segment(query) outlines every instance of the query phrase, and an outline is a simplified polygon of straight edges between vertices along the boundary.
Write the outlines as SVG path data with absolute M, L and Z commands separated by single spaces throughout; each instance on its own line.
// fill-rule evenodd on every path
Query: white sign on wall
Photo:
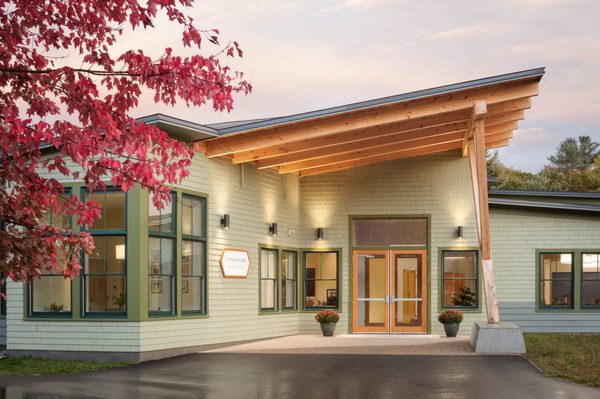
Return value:
M 223 275 L 226 278 L 246 278 L 248 274 L 250 265 L 250 259 L 247 251 L 238 249 L 226 249 L 223 250 L 220 259 L 220 263 Z

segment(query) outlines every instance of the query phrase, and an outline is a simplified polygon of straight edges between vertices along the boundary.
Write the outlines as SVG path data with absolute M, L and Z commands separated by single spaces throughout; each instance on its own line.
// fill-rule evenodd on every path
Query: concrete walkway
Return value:
M 357 354 L 392 355 L 475 355 L 469 341 L 469 337 L 463 336 L 452 338 L 448 338 L 437 335 L 401 335 L 347 334 L 337 335 L 333 337 L 325 337 L 321 335 L 310 335 L 306 334 L 281 337 L 205 351 L 209 353 L 262 353 L 285 354 Z

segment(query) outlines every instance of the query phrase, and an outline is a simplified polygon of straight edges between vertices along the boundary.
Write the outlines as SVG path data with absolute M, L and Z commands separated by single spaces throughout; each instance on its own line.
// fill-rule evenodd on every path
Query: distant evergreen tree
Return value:
M 494 178 L 490 188 L 496 189 L 550 191 L 595 192 L 600 192 L 600 143 L 595 141 L 589 136 L 581 136 L 577 138 L 568 138 L 562 141 L 557 148 L 556 153 L 547 159 L 552 163 L 543 167 L 541 171 L 535 174 L 509 167 L 500 162 L 497 150 L 488 154 L 487 161 L 487 171 L 489 176 Z
M 555 167 L 566 173 L 575 170 L 582 171 L 592 166 L 594 162 L 594 160 L 599 154 L 600 143 L 593 141 L 590 136 L 579 136 L 578 139 L 572 138 L 568 138 L 562 141 L 557 149 L 556 154 L 549 157 L 548 159 L 552 164 Z

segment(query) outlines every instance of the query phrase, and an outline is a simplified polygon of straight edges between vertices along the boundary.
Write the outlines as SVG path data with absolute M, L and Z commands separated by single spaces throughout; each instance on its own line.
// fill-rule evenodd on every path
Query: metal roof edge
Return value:
M 346 113 L 352 111 L 361 110 L 383 105 L 410 100 L 419 99 L 441 94 L 499 83 L 504 83 L 522 79 L 538 77 L 541 79 L 545 72 L 545 67 L 531 69 L 504 74 L 452 84 L 391 96 L 339 106 L 281 117 L 276 117 L 258 122 L 239 125 L 233 127 L 222 129 L 218 132 L 222 135 L 247 131 L 272 126 L 312 119 L 324 116 Z
M 147 124 L 163 123 L 179 127 L 186 128 L 192 130 L 211 135 L 218 137 L 220 132 L 218 130 L 205 125 L 193 122 L 159 113 L 148 115 L 137 118 L 135 120 Z
M 529 208 L 549 209 L 569 211 L 600 213 L 600 206 L 581 204 L 577 204 L 557 202 L 533 201 L 513 200 L 507 199 L 489 198 L 489 204 L 492 205 L 505 206 Z
M 494 195 L 503 196 L 520 196 L 525 197 L 529 196 L 550 197 L 578 198 L 588 199 L 591 198 L 595 198 L 600 199 L 600 192 L 568 192 L 546 191 L 522 190 L 504 190 L 490 189 L 488 192 L 490 196 Z

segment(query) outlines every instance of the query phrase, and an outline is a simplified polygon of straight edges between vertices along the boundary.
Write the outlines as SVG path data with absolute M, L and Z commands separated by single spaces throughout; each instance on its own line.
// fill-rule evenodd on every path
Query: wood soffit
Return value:
M 485 148 L 490 149 L 508 145 L 531 103 L 531 98 L 538 95 L 540 76 L 530 78 L 457 91 L 424 98 L 382 105 L 377 107 L 274 126 L 209 139 L 201 142 L 201 150 L 208 157 L 228 156 L 235 163 L 255 162 L 260 169 L 273 168 L 282 173 L 293 173 L 303 176 L 319 174 L 402 158 L 413 157 L 442 152 L 451 152 L 457 156 L 468 155 L 468 140 L 472 137 L 473 121 L 483 119 L 485 134 Z

